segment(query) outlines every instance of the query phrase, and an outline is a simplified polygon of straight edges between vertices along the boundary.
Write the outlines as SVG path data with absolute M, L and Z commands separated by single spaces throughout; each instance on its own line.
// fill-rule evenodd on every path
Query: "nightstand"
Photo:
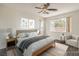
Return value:
M 15 38 L 9 38 L 11 39 L 7 39 L 7 47 L 15 46 L 17 41 L 17 39 Z

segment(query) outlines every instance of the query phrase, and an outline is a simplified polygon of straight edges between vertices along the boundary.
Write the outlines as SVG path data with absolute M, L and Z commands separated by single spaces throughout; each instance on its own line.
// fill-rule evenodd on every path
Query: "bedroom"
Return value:
M 78 17 L 79 19 L 79 8 L 77 7 L 79 4 L 77 3 L 63 3 L 65 4 L 59 3 L 44 3 L 46 4 L 42 3 L 18 3 L 20 4 L 14 3 L 15 4 L 11 3 L 3 3 L 1 4 L 0 5 L 0 37 L 1 35 L 0 40 L 0 55 L 3 55 L 8 54 L 8 56 L 11 55 L 15 55 L 16 53 L 16 45 L 21 44 L 19 43 L 22 43 L 20 42 L 26 40 L 23 38 L 22 40 L 22 36 L 24 36 L 24 34 L 22 34 L 22 32 L 26 34 L 27 32 L 27 38 L 29 35 L 30 39 L 32 39 L 31 37 L 35 38 L 35 37 L 39 38 L 37 37 L 45 36 L 41 38 L 47 37 L 45 40 L 40 40 L 34 43 L 29 46 L 28 50 L 24 50 L 24 51 L 28 53 L 26 53 L 22 54 L 25 56 L 29 55 L 30 57 L 29 53 L 33 54 L 32 52 L 33 48 L 34 48 L 36 52 L 34 53 L 36 54 L 40 54 L 42 52 L 45 57 L 45 55 L 47 56 L 51 56 L 58 55 L 56 56 L 62 55 L 62 56 L 66 54 L 66 52 L 69 53 L 68 55 L 72 56 L 75 55 L 75 56 L 78 55 L 79 52 L 77 52 L 78 48 L 77 43 L 75 43 L 75 41 L 78 42 L 77 40 L 73 41 L 73 37 L 72 40 L 66 40 L 65 43 L 61 43 L 63 42 L 65 36 L 71 36 L 69 37 L 73 36 L 75 37 L 74 39 L 78 39 L 79 35 L 79 26 L 78 28 L 79 23 L 77 22 L 79 22 Z M 67 51 L 69 48 L 70 47 L 74 49 L 74 54 L 72 50 L 72 49 L 67 52 Z M 55 8 L 56 10 L 56 11 L 53 9 L 53 12 L 51 9 L 50 11 L 48 10 L 49 8 Z M 44 7 L 48 5 L 50 6 L 44 9 L 40 9 L 43 7 Z M 46 53 L 48 52 L 47 50 L 51 51 L 53 53 Z M 61 50 L 63 51 L 58 50 L 58 48 L 62 48 Z M 56 47 L 54 44 L 55 42 L 53 41 L 56 41 Z M 31 48 L 32 50 L 28 52 L 26 51 L 30 50 Z M 52 44 L 52 47 L 53 45 L 52 49 L 50 49 Z M 6 36 L 3 35 L 7 34 L 6 35 Z M 69 39 L 67 37 L 65 38 Z M 57 50 L 55 48 L 57 47 Z M 4 52 L 8 51 L 7 52 L 7 53 Z M 39 8 L 36 7 L 41 7 Z M 17 37 L 19 36 L 20 38 Z M 50 36 L 48 37 L 46 36 Z M 63 35 L 64 37 L 62 37 Z M 9 47 L 10 45 L 10 49 Z M 37 48 L 37 52 L 36 50 Z M 57 53 L 56 51 L 57 51 L 58 51 Z M 55 51 L 56 53 L 55 55 Z M 5 40 L 2 40 L 3 39 Z M 60 40 L 61 39 L 63 40 Z M 61 47 L 58 47 L 59 46 Z M 42 49 L 39 49 L 40 48 Z

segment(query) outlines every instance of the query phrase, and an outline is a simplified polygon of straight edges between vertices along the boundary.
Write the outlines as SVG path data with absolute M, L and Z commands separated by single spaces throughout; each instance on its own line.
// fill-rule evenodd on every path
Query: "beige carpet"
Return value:
M 40 56 L 64 56 L 65 55 L 68 48 L 68 46 L 63 44 L 57 43 L 56 42 L 56 47 L 55 48 L 51 48 L 47 51 Z
M 7 51 L 7 56 L 14 56 L 13 51 L 14 50 L 11 50 Z
M 16 56 L 15 48 L 11 48 L 13 49 L 7 50 L 7 56 Z

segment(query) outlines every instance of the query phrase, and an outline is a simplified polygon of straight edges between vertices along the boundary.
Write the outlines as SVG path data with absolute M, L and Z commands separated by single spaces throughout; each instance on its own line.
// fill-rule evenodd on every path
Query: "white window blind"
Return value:
M 21 18 L 21 28 L 24 29 L 34 29 L 35 27 L 35 20 L 33 19 Z

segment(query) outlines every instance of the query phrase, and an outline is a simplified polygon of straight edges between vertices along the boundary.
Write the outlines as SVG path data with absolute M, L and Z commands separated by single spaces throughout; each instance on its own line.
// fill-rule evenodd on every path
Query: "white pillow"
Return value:
M 33 32 L 29 33 L 30 38 L 31 37 L 33 37 L 37 36 L 37 32 Z
M 20 38 L 28 37 L 30 35 L 27 33 L 19 33 L 17 37 Z

